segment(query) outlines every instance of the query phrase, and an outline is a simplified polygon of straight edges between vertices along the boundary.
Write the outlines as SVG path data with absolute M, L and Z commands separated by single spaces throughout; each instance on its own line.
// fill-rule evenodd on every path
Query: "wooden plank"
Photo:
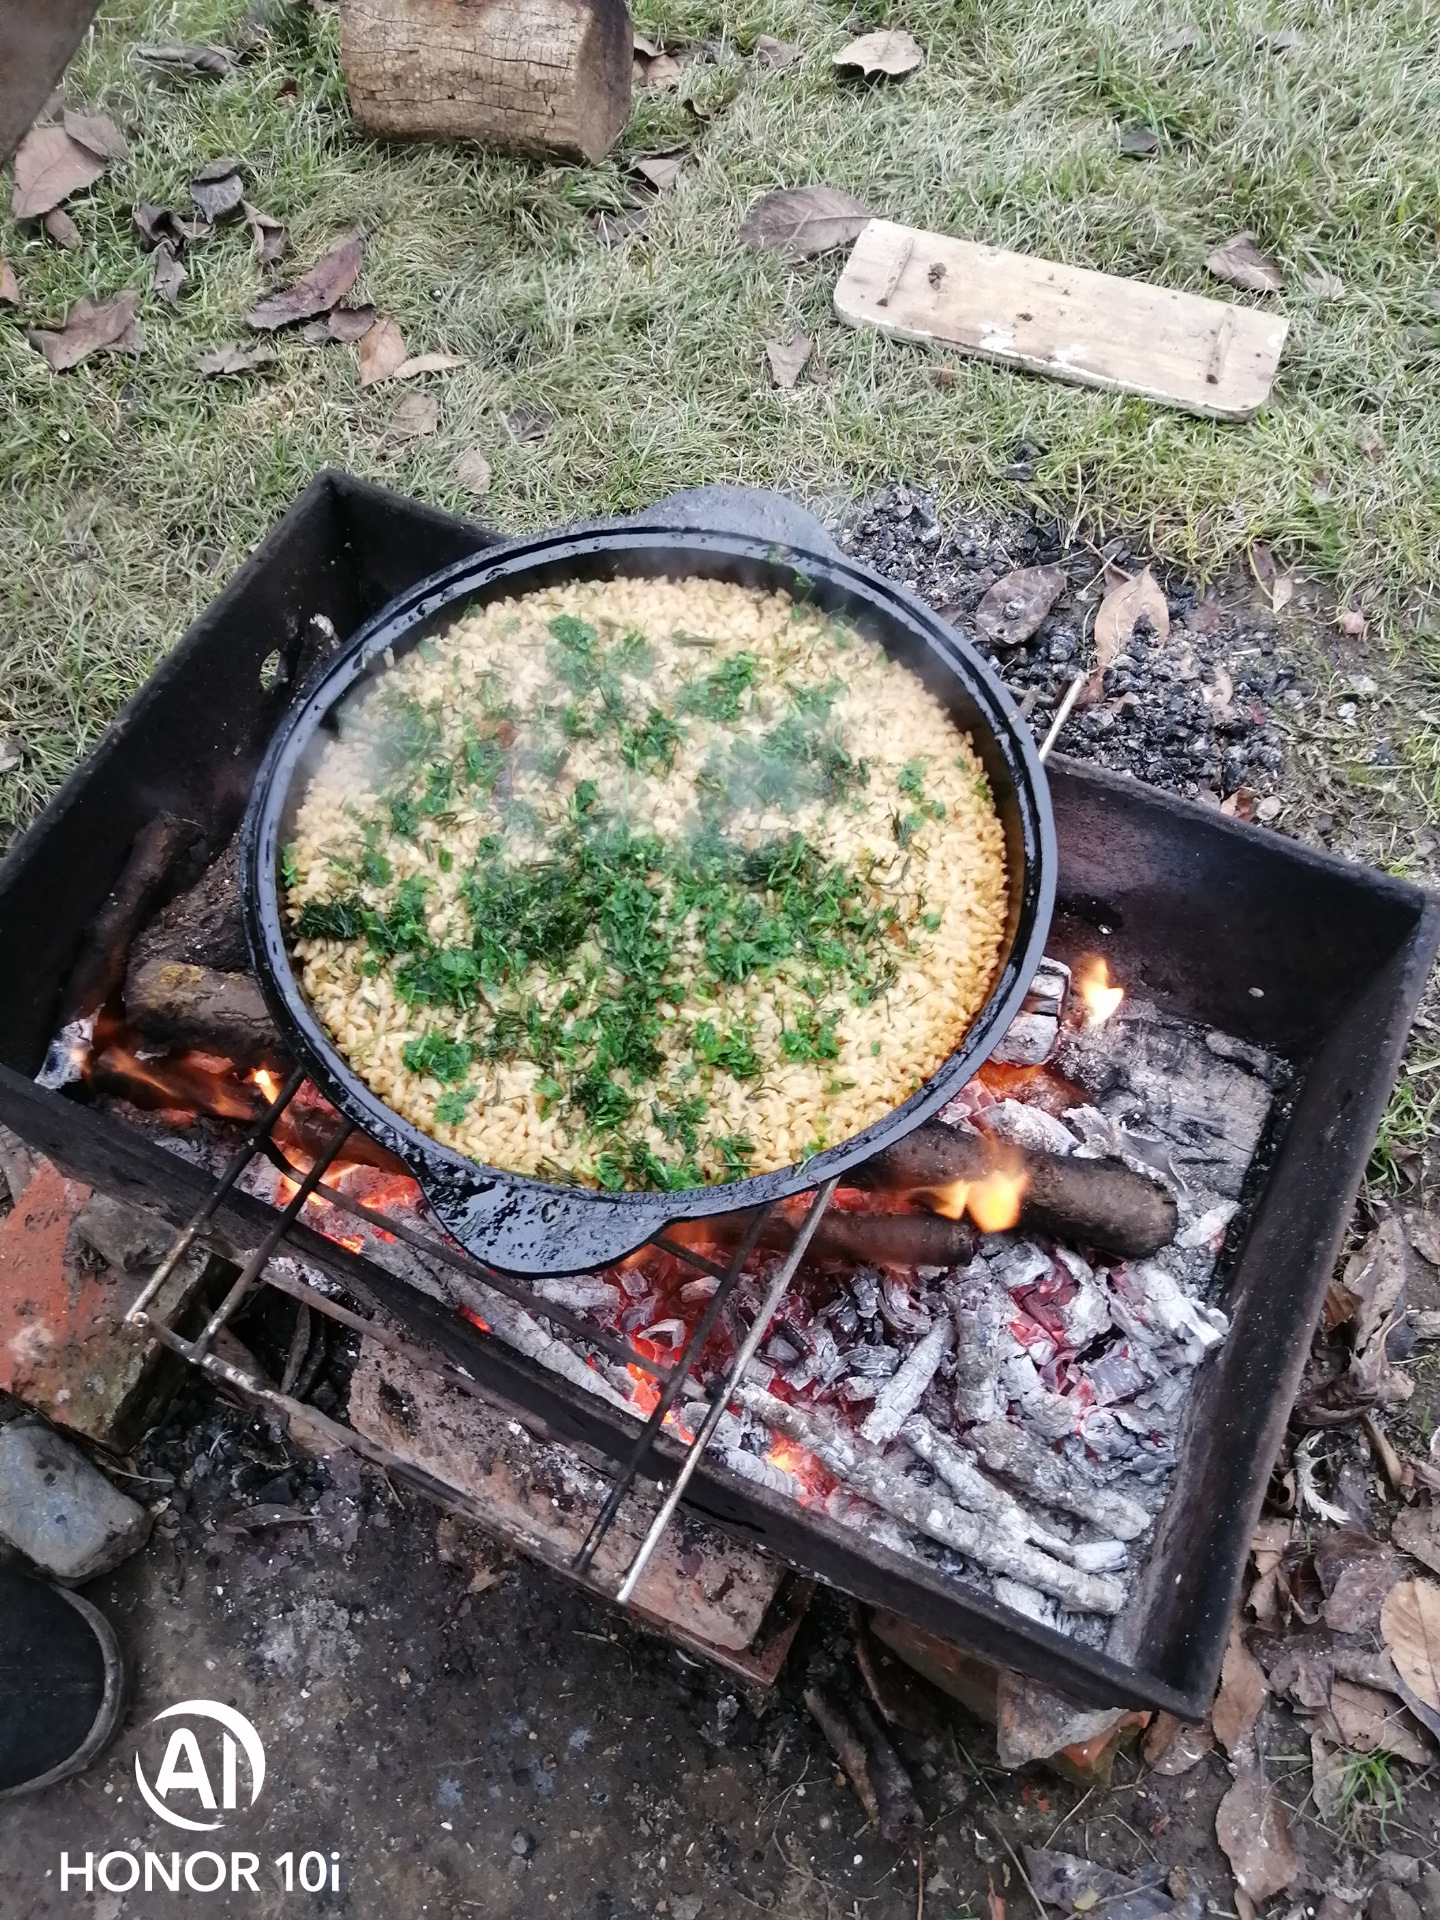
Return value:
M 1220 421 L 1249 420 L 1268 397 L 1289 324 L 1284 315 L 1043 260 L 875 219 L 858 236 L 834 295 L 837 314 L 854 326 L 870 326 L 899 338 L 947 348 L 1070 382 L 1136 394 Z

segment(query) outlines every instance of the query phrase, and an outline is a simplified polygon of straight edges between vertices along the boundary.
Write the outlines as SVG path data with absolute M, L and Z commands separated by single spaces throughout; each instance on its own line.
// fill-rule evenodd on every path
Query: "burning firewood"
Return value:
M 125 986 L 125 1010 L 128 1020 L 148 1038 L 169 1045 L 220 1053 L 242 1067 L 268 1066 L 283 1071 L 289 1067 L 258 986 L 248 974 L 222 972 L 198 965 L 155 959 L 131 970 Z
M 1114 1615 L 1124 1602 L 1124 1587 L 1105 1576 L 1085 1573 L 998 1529 L 951 1499 L 923 1486 L 879 1451 L 817 1409 L 801 1409 L 759 1388 L 743 1385 L 739 1394 L 746 1407 L 773 1430 L 814 1454 L 828 1473 L 902 1523 L 959 1552 L 991 1572 L 1029 1585 L 1078 1611 Z
M 1018 1203 L 1010 1217 L 994 1224 L 1044 1232 L 1130 1259 L 1150 1254 L 1173 1240 L 1178 1224 L 1177 1204 L 1168 1192 L 1118 1160 L 1086 1158 L 987 1139 L 978 1133 L 937 1123 L 921 1127 L 887 1148 L 849 1177 L 855 1184 L 886 1192 L 906 1193 L 945 1213 L 964 1211 L 975 1190 L 999 1178 L 1012 1183 Z
M 806 1252 L 808 1265 L 835 1268 L 876 1265 L 913 1268 L 919 1266 L 950 1267 L 967 1263 L 975 1249 L 975 1230 L 964 1220 L 953 1220 L 931 1213 L 863 1212 L 832 1208 L 822 1220 Z M 710 1246 L 727 1251 L 739 1243 L 754 1215 L 747 1210 L 698 1221 L 675 1223 L 667 1236 L 686 1246 Z M 795 1228 L 783 1213 L 775 1213 L 767 1223 L 758 1244 L 767 1250 L 784 1251 L 792 1244 Z

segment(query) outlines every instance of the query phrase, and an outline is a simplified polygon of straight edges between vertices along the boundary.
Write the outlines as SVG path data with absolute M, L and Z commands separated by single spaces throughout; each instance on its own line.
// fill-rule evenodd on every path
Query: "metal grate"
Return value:
M 212 1352 L 216 1338 L 258 1286 L 265 1285 L 412 1360 L 477 1398 L 481 1395 L 472 1377 L 413 1341 L 363 1317 L 271 1264 L 309 1201 L 316 1197 L 407 1244 L 428 1258 L 483 1284 L 579 1339 L 587 1348 L 650 1374 L 661 1388 L 572 1565 L 577 1576 L 589 1576 L 596 1553 L 653 1453 L 654 1443 L 776 1207 L 760 1208 L 724 1266 L 662 1234 L 650 1243 L 718 1283 L 676 1361 L 660 1365 L 615 1336 L 465 1252 L 438 1230 L 430 1234 L 352 1198 L 325 1179 L 356 1129 L 341 1119 L 308 1169 L 302 1172 L 277 1144 L 272 1129 L 304 1085 L 304 1070 L 297 1067 L 245 1136 L 205 1201 L 174 1239 L 125 1316 L 125 1324 L 145 1330 L 195 1366 L 274 1410 L 321 1426 L 328 1438 L 416 1478 L 412 1465 L 338 1422 L 330 1421 L 286 1392 L 265 1385 Z M 297 1188 L 198 1335 L 187 1340 L 152 1310 L 158 1294 L 192 1246 L 207 1244 L 207 1229 L 230 1191 L 257 1157 L 261 1156 Z M 722 1385 L 714 1394 L 661 1507 L 613 1597 L 621 1605 L 629 1604 L 742 1377 L 768 1330 L 838 1183 L 833 1178 L 815 1189 L 809 1208 Z

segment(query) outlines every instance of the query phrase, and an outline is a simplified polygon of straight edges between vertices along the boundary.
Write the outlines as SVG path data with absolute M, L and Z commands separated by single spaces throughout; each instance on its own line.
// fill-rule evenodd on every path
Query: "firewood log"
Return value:
M 426 137 L 472 141 L 507 152 L 541 153 L 598 162 L 615 142 L 629 114 L 633 52 L 632 28 L 623 0 L 341 0 L 341 63 L 357 123 L 371 133 L 389 137 Z

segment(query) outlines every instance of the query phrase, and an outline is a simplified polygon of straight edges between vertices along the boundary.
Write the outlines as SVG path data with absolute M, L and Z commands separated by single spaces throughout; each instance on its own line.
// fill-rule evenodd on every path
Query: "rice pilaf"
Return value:
M 781 1168 L 854 1135 L 910 1095 L 959 1044 L 989 992 L 1007 914 L 1003 833 L 974 747 L 915 675 L 842 621 L 790 596 L 705 579 L 572 582 L 475 609 L 392 665 L 349 702 L 315 769 L 282 860 L 286 907 L 305 994 L 340 1051 L 374 1092 L 417 1127 L 474 1160 L 525 1174 L 614 1188 L 677 1189 Z

